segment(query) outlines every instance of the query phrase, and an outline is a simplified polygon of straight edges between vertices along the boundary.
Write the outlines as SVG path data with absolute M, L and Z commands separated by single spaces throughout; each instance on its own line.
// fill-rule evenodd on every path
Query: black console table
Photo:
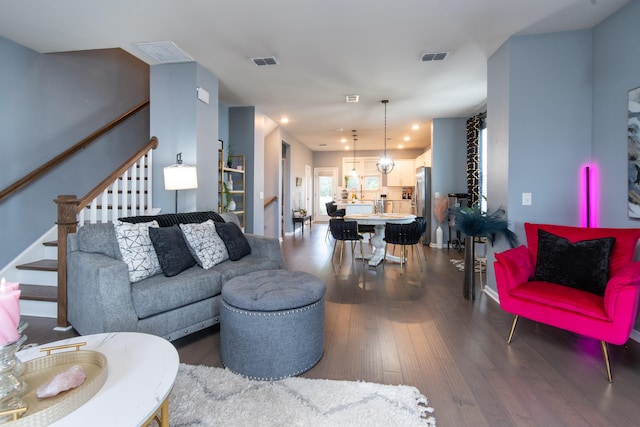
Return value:
M 305 216 L 298 216 L 300 217 L 293 216 L 292 218 L 294 235 L 295 235 L 296 227 L 296 223 L 300 223 L 301 224 L 302 232 L 302 236 L 304 233 L 304 226 L 307 221 L 308 221 L 310 230 L 311 228 L 311 215 L 307 215 Z

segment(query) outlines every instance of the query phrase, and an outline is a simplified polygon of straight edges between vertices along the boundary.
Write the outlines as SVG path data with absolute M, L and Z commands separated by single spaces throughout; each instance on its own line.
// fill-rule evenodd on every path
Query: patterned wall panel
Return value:
M 468 119 L 466 123 L 467 151 L 466 173 L 467 185 L 467 191 L 469 195 L 469 206 L 472 206 L 478 203 L 480 196 L 480 184 L 479 161 L 479 141 L 482 123 L 484 114 L 479 114 Z

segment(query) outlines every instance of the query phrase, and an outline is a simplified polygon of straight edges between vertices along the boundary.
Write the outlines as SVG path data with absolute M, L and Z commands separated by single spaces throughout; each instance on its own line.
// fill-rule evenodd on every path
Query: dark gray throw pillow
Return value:
M 154 247 L 160 265 L 163 272 L 166 277 L 172 277 L 189 268 L 195 265 L 196 263 L 188 247 L 181 230 L 177 224 L 169 227 L 162 227 L 158 228 L 152 227 L 149 228 L 149 236 Z
M 538 230 L 538 250 L 535 274 L 532 280 L 545 281 L 568 286 L 603 296 L 609 277 L 609 261 L 611 252 L 616 239 L 613 237 L 579 241 L 572 243 L 567 239 L 547 232 L 543 230 Z
M 246 238 L 240 228 L 234 222 L 215 222 L 216 231 L 225 244 L 231 261 L 236 261 L 251 253 L 251 248 Z

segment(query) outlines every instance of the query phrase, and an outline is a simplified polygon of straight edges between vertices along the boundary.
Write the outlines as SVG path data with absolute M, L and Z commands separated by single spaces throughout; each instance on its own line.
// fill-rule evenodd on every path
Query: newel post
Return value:
M 70 325 L 67 320 L 67 235 L 70 233 L 75 233 L 77 229 L 77 206 L 79 201 L 75 195 L 61 195 L 54 200 L 58 207 L 58 216 L 57 220 L 58 232 L 58 269 L 57 302 L 58 306 L 57 311 L 57 328 L 66 328 Z

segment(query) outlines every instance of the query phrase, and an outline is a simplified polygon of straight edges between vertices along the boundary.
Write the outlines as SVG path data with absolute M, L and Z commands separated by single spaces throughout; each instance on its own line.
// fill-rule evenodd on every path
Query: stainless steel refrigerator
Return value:
M 419 167 L 416 171 L 416 186 L 414 196 L 416 211 L 416 216 L 427 218 L 427 229 L 423 237 L 423 244 L 428 245 L 431 241 L 431 233 L 433 217 L 432 213 L 431 180 L 431 167 Z

